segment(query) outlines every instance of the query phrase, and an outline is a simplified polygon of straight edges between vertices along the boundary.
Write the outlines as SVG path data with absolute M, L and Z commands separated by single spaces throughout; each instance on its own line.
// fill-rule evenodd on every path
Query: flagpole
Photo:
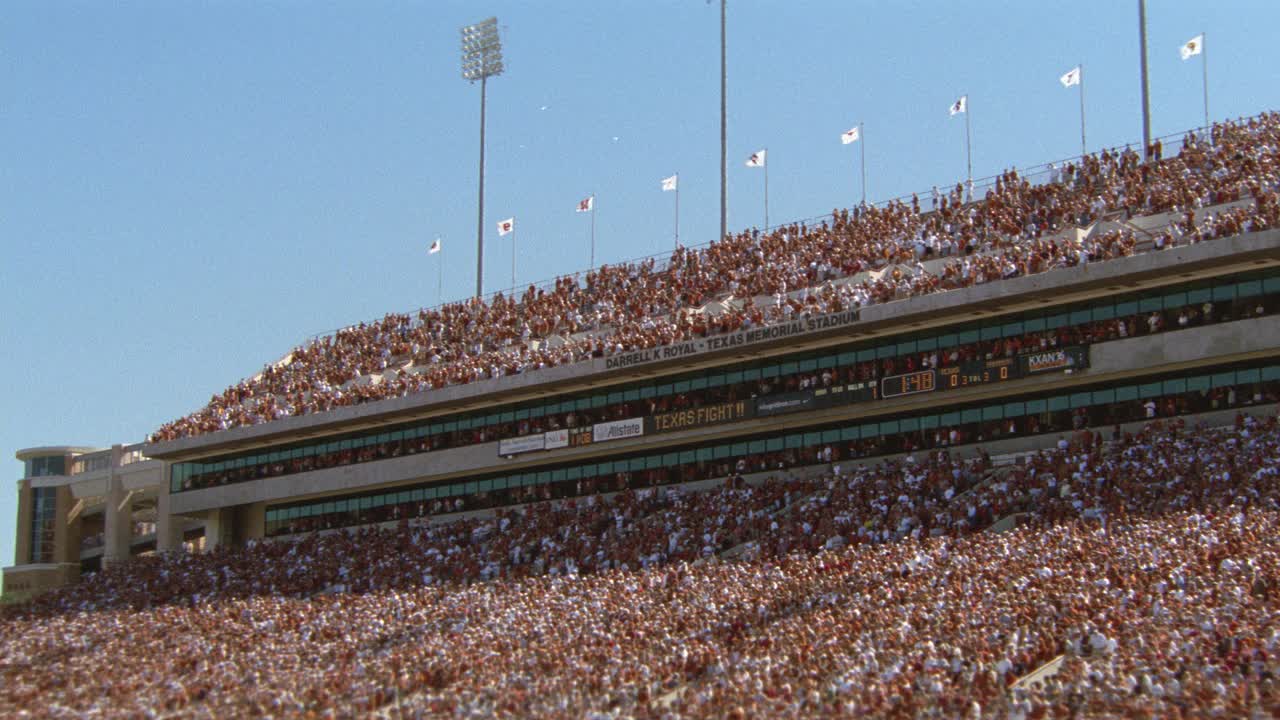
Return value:
M 862 202 L 863 208 L 865 211 L 866 203 L 866 174 L 865 151 L 865 133 L 863 129 L 863 123 L 860 122 L 858 126 L 859 130 L 859 138 L 861 157 L 861 168 Z
M 1084 94 L 1084 80 L 1083 63 L 1079 64 L 1080 72 L 1080 107 L 1081 129 L 1081 157 L 1087 155 L 1086 144 L 1085 105 Z
M 1209 106 L 1207 80 L 1207 45 L 1205 41 L 1205 35 L 1202 31 L 1201 36 L 1201 50 L 1203 78 L 1204 118 L 1206 131 L 1210 146 L 1212 146 L 1213 140 L 1209 117 Z
M 768 215 L 768 173 L 767 148 L 765 148 L 764 153 L 764 223 L 764 231 L 767 232 L 769 226 Z
M 443 267 L 443 258 L 441 257 L 438 262 L 438 279 L 437 306 L 442 305 L 442 289 Z M 439 238 L 437 238 L 437 242 L 439 242 Z
M 591 208 L 590 234 L 591 250 L 591 268 L 594 269 L 595 235 L 595 228 L 596 206 L 594 201 L 595 197 L 593 192 L 590 196 Z
M 675 202 L 675 249 L 679 249 L 680 245 L 679 238 L 679 191 L 678 172 L 676 175 Z
M 971 111 L 966 94 L 965 99 L 965 108 L 966 146 L 967 176 L 967 188 L 972 188 L 972 176 L 970 126 L 970 113 Z M 970 200 L 972 199 L 970 194 Z
M 516 283 L 516 235 L 513 226 L 512 231 L 512 263 L 511 284 L 512 292 L 514 295 L 514 290 Z

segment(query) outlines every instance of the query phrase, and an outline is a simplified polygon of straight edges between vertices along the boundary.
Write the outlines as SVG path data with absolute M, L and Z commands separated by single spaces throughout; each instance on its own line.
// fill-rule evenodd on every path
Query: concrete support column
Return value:
M 182 517 L 172 515 L 170 487 L 169 483 L 170 465 L 166 462 L 162 468 L 161 476 L 162 480 L 158 492 L 157 515 L 157 535 L 156 540 L 158 553 L 183 551 Z
M 104 566 L 129 559 L 132 534 L 132 500 L 123 488 L 121 479 L 113 474 L 108 480 L 108 490 L 105 497 L 104 518 L 104 539 L 103 562 Z
M 233 544 L 233 513 L 231 509 L 225 508 L 207 510 L 205 521 L 205 552 L 211 551 L 220 546 L 229 546 Z

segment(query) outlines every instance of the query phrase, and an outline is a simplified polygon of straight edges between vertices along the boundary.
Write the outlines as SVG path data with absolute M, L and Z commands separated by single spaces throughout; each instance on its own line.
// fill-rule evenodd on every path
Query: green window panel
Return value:
M 1085 407 L 1089 407 L 1092 401 L 1092 392 L 1081 392 L 1079 393 L 1073 393 L 1070 397 L 1071 408 L 1074 409 Z
M 727 444 L 718 446 L 713 449 L 713 458 L 718 460 L 731 457 L 732 446 Z
M 824 444 L 839 442 L 840 438 L 840 432 L 837 428 L 833 430 L 826 430 L 821 433 L 821 442 Z
M 476 493 L 479 489 L 479 485 L 477 481 L 469 481 L 465 483 L 465 494 L 470 495 Z
M 876 359 L 882 359 L 891 358 L 896 356 L 896 345 L 884 345 L 876 347 L 875 353 L 876 351 Z
M 780 367 L 783 375 L 791 375 L 798 372 L 798 362 L 783 362 Z
M 1207 392 L 1211 387 L 1211 380 L 1210 376 L 1205 375 L 1188 378 L 1186 382 L 1186 387 L 1189 392 Z
M 1268 277 L 1263 284 L 1264 292 L 1268 294 L 1276 293 L 1280 293 L 1280 277 Z
M 762 371 L 762 378 L 769 378 L 781 376 L 781 365 L 772 365 L 770 366 L 766 366 Z
M 1222 373 L 1217 373 L 1212 376 L 1213 387 L 1228 387 L 1236 384 L 1236 376 L 1234 372 L 1226 372 Z
M 459 430 L 467 430 L 480 426 L 475 425 L 476 420 L 470 417 L 469 417 L 458 420 L 457 425 Z
M 742 379 L 745 381 L 759 380 L 761 376 L 761 368 L 755 368 L 747 369 L 742 372 Z
M 982 417 L 981 409 L 975 409 L 967 409 L 961 412 L 961 423 L 964 424 L 976 423 L 981 421 Z
M 680 452 L 680 464 L 682 465 L 691 464 L 696 462 L 696 451 L 690 450 Z
M 963 345 L 974 343 L 979 341 L 981 338 L 980 330 L 973 329 L 960 332 L 957 334 L 958 344 Z
M 478 481 L 477 486 L 477 492 L 486 492 L 490 491 L 494 489 L 494 485 L 493 480 L 489 479 L 490 480 L 484 480 Z
M 898 433 L 900 428 L 900 424 L 898 420 L 894 420 L 890 421 L 886 421 L 879 424 L 879 431 L 881 435 L 894 435 Z
M 981 409 L 981 421 L 990 421 L 1003 419 L 1003 406 L 999 405 L 995 405 L 993 406 L 988 406 Z
M 673 394 L 673 385 L 669 383 L 665 383 L 658 386 L 658 396 L 664 396 Z
M 624 392 L 624 402 L 630 402 L 637 401 L 641 398 L 639 389 L 631 389 Z
M 623 402 L 623 393 L 619 392 L 610 392 L 607 396 L 607 403 L 610 405 L 614 405 L 619 404 Z
M 804 434 L 803 439 L 804 443 L 803 447 L 811 447 L 819 445 L 822 441 L 820 432 L 810 432 Z
M 818 359 L 818 368 L 823 369 L 828 369 L 836 366 L 837 364 L 838 356 L 833 354 L 829 355 L 825 355 Z
M 880 427 L 878 423 L 868 423 L 860 425 L 860 434 L 861 438 L 866 439 L 872 438 L 880 436 Z
M 745 442 L 739 442 L 732 445 L 732 457 L 742 457 L 750 453 L 749 443 Z
M 1092 308 L 1092 319 L 1095 321 L 1101 321 L 1113 319 L 1116 315 L 1115 305 L 1109 303 L 1096 306 Z
M 1236 376 L 1237 384 L 1257 383 L 1261 381 L 1261 375 L 1259 369 L 1253 369 L 1241 370 L 1236 372 Z
M 1046 328 L 1046 319 L 1043 317 L 1037 317 L 1025 320 L 1023 324 L 1025 332 L 1043 332 Z
M 604 408 L 607 404 L 607 395 L 602 394 L 591 397 L 590 402 L 590 407 L 594 409 Z M 687 387 L 687 382 L 683 384 Z
M 1185 379 L 1166 380 L 1163 384 L 1164 395 L 1179 394 L 1186 392 L 1186 383 Z
M 1058 328 L 1068 324 L 1068 315 L 1064 313 L 1050 316 L 1045 319 L 1045 328 L 1046 330 Z
M 918 351 L 924 352 L 925 351 L 933 351 L 937 349 L 939 344 L 937 336 L 928 336 L 930 337 L 923 338 L 917 341 L 917 345 Z
M 567 468 L 566 479 L 571 480 L 577 480 L 583 477 L 584 468 L 581 466 Z
M 1091 405 L 1101 405 L 1110 404 L 1116 402 L 1116 393 L 1114 389 L 1110 389 L 1106 390 L 1096 391 L 1092 393 Z
M 1200 304 L 1211 301 L 1213 297 L 1212 287 L 1202 287 L 1190 290 L 1187 293 L 1188 302 L 1192 304 Z
M 502 478 L 497 478 L 492 481 L 494 490 L 504 490 L 509 488 L 509 478 L 505 477 L 500 477 Z
M 799 433 L 787 435 L 783 440 L 783 446 L 787 449 L 797 449 L 803 447 L 803 434 Z
M 859 439 L 860 435 L 860 430 L 858 426 L 853 426 L 849 427 L 843 428 L 840 431 L 840 437 L 841 441 L 850 441 Z
M 1073 325 L 1079 325 L 1086 324 L 1092 321 L 1092 310 L 1088 309 L 1077 310 L 1070 313 L 1070 323 Z
M 703 462 L 711 461 L 713 459 L 712 454 L 712 448 L 699 448 L 696 452 L 696 461 Z
M 552 482 L 559 482 L 564 481 L 568 479 L 567 474 L 567 469 L 562 468 L 555 470 L 551 471 L 552 475 Z
M 937 429 L 940 425 L 940 416 L 935 414 L 921 417 L 920 420 L 920 426 L 921 430 Z
M 517 421 L 525 420 L 529 419 L 530 415 L 530 411 L 526 408 L 527 409 L 519 409 L 515 411 L 514 418 Z
M 949 427 L 960 424 L 961 419 L 960 412 L 950 412 L 941 414 L 939 420 L 942 426 Z
M 674 383 L 674 389 L 676 393 L 684 393 L 689 391 L 690 387 L 690 382 L 686 380 Z M 729 382 L 732 382 L 731 378 Z
M 775 437 L 773 438 L 769 438 L 766 442 L 766 452 L 774 452 L 783 450 L 785 446 L 783 437 Z
M 1236 286 L 1232 284 L 1230 285 L 1223 285 L 1215 286 L 1212 291 L 1212 298 L 1214 302 L 1228 302 L 1236 299 Z
M 809 359 L 805 359 L 798 362 L 798 370 L 801 372 L 811 372 L 817 368 L 817 363 L 816 359 L 810 358 Z
M 1187 292 L 1176 292 L 1164 296 L 1163 301 L 1163 308 L 1167 310 L 1179 309 L 1187 304 Z
M 1023 416 L 1026 414 L 1025 403 L 1021 402 L 1005 403 L 1003 412 L 1005 418 L 1014 418 Z
M 1259 280 L 1243 281 L 1236 285 L 1237 297 L 1241 298 L 1250 297 L 1262 294 L 1262 282 Z
M 765 452 L 766 441 L 762 440 L 757 440 L 748 442 L 749 453 L 753 454 Z
M 905 355 L 917 352 L 918 341 L 909 341 L 896 344 L 896 355 Z
M 1115 402 L 1124 402 L 1138 399 L 1140 391 L 1140 387 L 1136 385 L 1117 388 L 1115 390 Z
M 743 375 L 742 371 L 734 371 L 726 373 L 728 384 L 732 385 L 741 383 L 743 380 Z
M 649 399 L 657 396 L 657 389 L 653 386 L 643 386 L 639 392 L 639 397 L 642 399 Z
M 1143 313 L 1155 312 L 1163 310 L 1163 297 L 1148 297 L 1140 300 L 1139 305 L 1139 311 Z
M 867 349 L 859 350 L 857 353 L 857 363 L 866 362 L 877 359 L 876 348 L 869 348 Z
M 1264 381 L 1269 381 L 1280 380 L 1280 365 L 1274 365 L 1261 368 L 1261 379 Z
M 838 361 L 840 366 L 847 366 L 856 363 L 858 354 L 857 352 L 850 351 L 842 353 L 838 356 Z
M 1160 396 L 1162 391 L 1162 383 L 1158 382 L 1148 383 L 1139 386 L 1139 396 L 1143 399 Z
M 690 385 L 691 389 L 697 391 L 707 389 L 709 382 L 707 377 L 699 377 L 691 380 Z
M 908 418 L 900 420 L 900 432 L 914 432 L 920 430 L 920 418 Z
M 1013 322 L 1002 325 L 1000 331 L 1002 337 L 1011 337 L 1020 335 L 1024 333 L 1024 323 L 1020 322 Z
M 987 341 L 999 339 L 1002 336 L 1001 331 L 1001 326 L 997 325 L 983 326 L 979 331 L 980 340 Z

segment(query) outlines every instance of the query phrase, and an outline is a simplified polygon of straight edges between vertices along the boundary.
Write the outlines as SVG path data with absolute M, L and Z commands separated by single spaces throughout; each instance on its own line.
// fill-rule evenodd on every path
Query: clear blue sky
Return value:
M 659 191 L 660 178 L 680 172 L 681 238 L 693 245 L 714 239 L 718 226 L 718 4 L 689 0 L 614 2 L 97 2 L 7 2 L 0 10 L 0 330 L 4 343 L 0 453 L 37 445 L 131 443 L 278 357 L 312 334 L 437 302 L 438 263 L 444 262 L 444 299 L 464 297 L 474 289 L 479 88 L 459 78 L 459 26 L 498 16 L 509 70 L 489 84 L 485 291 L 509 285 L 512 243 L 493 232 L 496 220 L 516 216 L 520 283 L 586 268 L 590 219 L 573 211 L 578 199 L 597 194 L 597 262 L 613 262 L 671 248 L 673 196 Z M 812 217 L 857 199 L 857 145 L 841 146 L 839 133 L 864 121 L 870 199 L 879 200 L 959 180 L 965 173 L 963 120 L 946 112 L 960 94 L 970 95 L 975 176 L 1072 156 L 1079 148 L 1078 95 L 1058 85 L 1058 76 L 1084 62 L 1090 150 L 1141 139 L 1135 2 L 741 2 L 729 6 L 729 223 L 731 230 L 762 223 L 762 172 L 742 167 L 750 152 L 768 147 L 771 221 Z M 1206 31 L 1212 114 L 1217 120 L 1280 107 L 1280 4 L 1272 0 L 1214 3 L 1152 0 L 1148 13 L 1154 134 L 1177 132 L 1201 123 L 1201 65 L 1178 59 L 1179 45 Z M 16 494 L 11 484 L 0 496 L 0 565 L 12 563 Z M 426 246 L 439 235 L 445 252 L 428 258 Z M 21 464 L 9 461 L 9 483 L 21 477 Z

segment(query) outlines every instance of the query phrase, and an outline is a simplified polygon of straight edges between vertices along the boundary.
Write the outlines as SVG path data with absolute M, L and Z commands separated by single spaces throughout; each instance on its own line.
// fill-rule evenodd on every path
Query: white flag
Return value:
M 429 247 L 428 254 L 433 254 L 437 253 L 441 251 L 441 241 L 438 237 Z
M 748 167 L 765 167 L 766 150 L 761 150 L 752 154 L 747 160 L 745 164 Z
M 1061 75 L 1060 81 L 1064 87 L 1068 88 L 1072 86 L 1080 84 L 1081 78 L 1081 70 L 1080 66 L 1077 66 L 1062 76 Z
M 1202 53 L 1204 40 L 1202 34 L 1194 37 L 1185 43 L 1180 49 L 1181 58 L 1185 61 L 1191 57 Z
M 576 211 L 579 212 L 588 212 L 592 210 L 594 206 L 594 195 L 580 201 L 577 206 Z
M 514 231 L 514 217 L 498 222 L 497 225 L 499 236 L 504 236 Z
M 850 144 L 860 139 L 860 130 L 857 126 L 841 134 L 842 144 Z
M 673 191 L 677 190 L 678 174 L 662 179 L 661 183 L 662 191 Z
M 967 94 L 959 98 L 950 108 L 950 115 L 953 116 L 960 113 L 965 113 L 967 110 Z

